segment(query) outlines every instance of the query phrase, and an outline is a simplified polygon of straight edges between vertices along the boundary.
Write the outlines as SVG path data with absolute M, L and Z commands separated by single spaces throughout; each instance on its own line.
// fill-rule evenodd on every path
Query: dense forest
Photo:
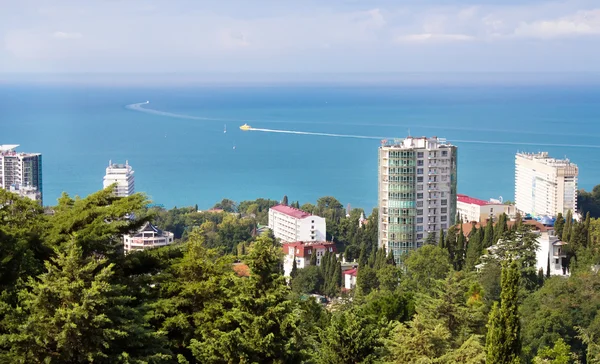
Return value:
M 535 264 L 536 239 L 530 225 L 501 216 L 496 223 L 466 230 L 461 223 L 427 242 L 425 246 L 402 257 L 399 266 L 392 255 L 377 247 L 377 210 L 371 211 L 365 224 L 359 227 L 360 209 L 346 210 L 334 197 L 322 197 L 313 204 L 288 203 L 327 218 L 327 238 L 335 242 L 340 255 L 329 254 L 320 265 L 294 270 L 291 279 L 282 276 L 282 248 L 269 233 L 258 234 L 259 226 L 266 224 L 268 208 L 279 202 L 265 199 L 238 203 L 224 199 L 211 211 L 199 212 L 197 207 L 166 210 L 150 206 L 144 194 L 116 199 L 108 189 L 81 199 L 62 195 L 57 205 L 46 211 L 33 202 L 0 189 L 0 363 L 473 363 L 600 363 L 600 276 L 597 268 L 600 255 L 600 221 L 590 217 L 575 222 L 571 215 L 557 218 L 556 232 L 568 245 L 569 277 L 547 275 L 548 271 L 538 271 Z M 176 245 L 123 255 L 122 234 L 134 231 L 148 221 L 176 234 Z M 358 267 L 357 287 L 352 291 L 341 290 L 341 258 L 355 262 Z M 330 303 L 321 304 L 311 297 L 312 293 L 326 295 Z M 237 263 L 248 266 L 248 275 L 234 269 Z M 496 254 L 483 254 L 500 240 Z

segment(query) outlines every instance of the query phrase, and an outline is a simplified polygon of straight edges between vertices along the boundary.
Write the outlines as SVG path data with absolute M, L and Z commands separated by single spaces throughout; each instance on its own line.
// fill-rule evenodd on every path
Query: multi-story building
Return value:
M 513 205 L 508 205 L 498 201 L 487 201 L 475 198 L 462 194 L 457 194 L 457 211 L 459 218 L 463 220 L 463 222 L 483 222 L 489 219 L 495 220 L 499 216 L 504 213 L 512 217 L 515 213 L 515 209 Z
M 42 172 L 42 155 L 38 153 L 19 153 L 14 150 L 20 145 L 0 145 L 0 187 L 30 198 L 36 200 L 41 204 L 43 203 Z
M 320 241 L 322 242 L 309 242 L 299 241 L 297 242 L 289 242 L 283 244 L 284 260 L 284 275 L 289 277 L 293 267 L 294 258 L 296 262 L 297 269 L 305 268 L 310 265 L 310 261 L 313 254 L 316 254 L 316 265 L 320 266 L 322 258 L 326 251 L 332 253 L 336 252 L 335 244 L 332 242 Z
M 326 222 L 324 218 L 317 216 L 301 210 L 284 205 L 278 205 L 270 208 L 268 216 L 268 226 L 273 232 L 274 236 L 284 242 L 309 241 L 326 241 Z
M 114 164 L 109 160 L 109 165 L 106 169 L 106 174 L 103 181 L 103 188 L 106 188 L 114 184 L 116 184 L 114 191 L 116 196 L 121 197 L 126 197 L 135 193 L 135 185 L 134 172 L 132 168 L 128 163 L 128 161 L 124 164 Z
M 546 215 L 555 216 L 559 213 L 565 214 L 570 210 L 576 213 L 577 205 L 577 195 L 578 167 L 567 159 L 558 159 L 550 158 L 547 152 L 533 154 L 525 153 L 517 153 L 515 164 L 515 204 L 518 211 L 536 216 Z
M 379 246 L 393 251 L 395 258 L 399 261 L 401 255 L 421 246 L 430 234 L 438 234 L 440 230 L 445 230 L 455 223 L 456 211 L 457 171 L 457 148 L 439 137 L 409 137 L 403 140 L 383 141 L 379 149 L 378 184 L 379 230 Z
M 164 246 L 172 244 L 174 240 L 174 234 L 170 232 L 161 230 L 155 226 L 148 222 L 147 221 L 135 234 L 129 235 L 124 235 L 123 237 L 125 254 L 132 251 L 141 250 Z

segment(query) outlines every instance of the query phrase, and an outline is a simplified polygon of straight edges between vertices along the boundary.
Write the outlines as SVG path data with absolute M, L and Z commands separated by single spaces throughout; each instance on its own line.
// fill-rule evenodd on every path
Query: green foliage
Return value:
M 521 327 L 518 309 L 518 299 L 520 272 L 517 262 L 513 261 L 510 265 L 505 265 L 502 270 L 500 303 L 495 303 L 489 316 L 487 337 L 486 340 L 486 362 L 493 363 L 520 363 L 521 345 Z
M 498 241 L 493 240 L 495 237 L 494 232 L 493 223 L 490 218 L 485 226 L 484 233 L 483 246 L 484 248 L 488 248 L 490 247 Z
M 467 246 L 465 260 L 465 270 L 470 271 L 474 270 L 476 264 L 478 264 L 480 256 L 482 255 L 483 247 L 480 237 L 479 231 L 474 227 L 470 234 Z
M 49 219 L 50 227 L 47 231 L 45 239 L 50 246 L 59 247 L 69 243 L 74 238 L 77 245 L 81 247 L 84 257 L 92 253 L 112 258 L 121 257 L 123 250 L 122 235 L 139 229 L 151 217 L 130 218 L 129 216 L 142 216 L 144 208 L 147 204 L 146 196 L 140 194 L 136 194 L 123 198 L 114 196 L 112 186 L 106 189 L 92 194 L 83 199 L 72 199 L 67 194 L 63 194 L 54 210 L 54 214 Z
M 324 364 L 369 363 L 374 363 L 377 358 L 377 351 L 380 346 L 379 335 L 379 329 L 359 312 L 352 310 L 347 310 L 334 313 L 331 323 L 322 333 L 320 337 L 321 344 L 319 348 L 319 354 L 316 359 L 317 363 Z
M 565 220 L 562 214 L 562 213 L 559 212 L 556 218 L 554 225 L 554 229 L 557 236 L 560 239 L 562 236 L 563 229 L 565 224 Z
M 572 363 L 572 359 L 573 357 L 570 351 L 570 346 L 564 342 L 563 338 L 559 338 L 554 344 L 553 348 L 547 347 L 543 348 L 539 351 L 537 356 L 533 360 L 533 364 L 568 364 Z
M 19 292 L 18 307 L 9 309 L 3 321 L 3 327 L 7 333 L 1 336 L 0 342 L 5 350 L 3 354 L 4 361 L 19 363 L 44 363 L 95 362 L 103 363 L 126 362 L 132 363 L 157 362 L 170 357 L 160 336 L 149 331 L 141 311 L 131 307 L 131 298 L 123 295 L 124 287 L 109 283 L 113 274 L 113 264 L 105 265 L 106 261 L 83 257 L 82 249 L 73 241 L 63 245 L 51 262 L 46 263 L 47 272 L 39 276 L 37 280 L 30 279 L 26 287 Z
M 595 185 L 591 192 L 588 192 L 584 190 L 579 190 L 577 197 L 577 205 L 579 209 L 583 214 L 590 213 L 591 217 L 596 218 L 600 218 L 600 185 Z
M 320 268 L 316 266 L 309 266 L 298 270 L 297 276 L 292 278 L 291 283 L 292 292 L 293 291 L 300 294 L 303 293 L 320 293 L 324 283 L 324 279 Z
M 27 198 L 23 198 L 0 188 L 0 288 L 3 292 L 14 290 L 19 279 L 40 274 L 43 270 L 43 261 L 49 257 L 51 253 L 46 247 L 42 237 L 47 226 L 46 220 L 43 215 L 43 209 L 35 202 Z
M 423 292 L 431 290 L 434 286 L 436 281 L 445 277 L 451 269 L 447 252 L 441 248 L 434 245 L 428 245 L 410 252 L 403 263 L 406 270 L 407 283 L 417 291 Z
M 229 213 L 234 213 L 238 211 L 236 202 L 225 198 L 220 202 L 216 203 L 213 207 L 213 209 L 219 209 Z

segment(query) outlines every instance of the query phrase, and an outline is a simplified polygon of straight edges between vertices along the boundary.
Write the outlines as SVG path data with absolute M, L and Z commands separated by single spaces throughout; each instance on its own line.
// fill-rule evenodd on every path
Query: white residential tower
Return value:
M 577 206 L 578 167 L 567 159 L 556 159 L 549 157 L 547 152 L 533 154 L 525 153 L 517 153 L 515 164 L 515 206 L 522 213 L 527 213 L 537 216 L 555 216 L 559 213 L 565 215 L 569 210 L 576 212 Z
M 42 172 L 42 155 L 39 153 L 19 153 L 14 150 L 20 145 L 0 145 L 0 188 L 2 188 L 37 201 L 41 204 L 43 203 Z
M 422 246 L 429 234 L 437 235 L 442 230 L 446 230 L 455 223 L 456 211 L 457 148 L 438 137 L 409 137 L 391 141 L 383 140 L 379 149 L 378 190 L 379 222 L 379 246 L 393 251 L 395 259 L 399 261 L 401 255 Z
M 272 230 L 275 237 L 280 239 L 282 243 L 304 241 L 302 242 L 315 241 L 326 241 L 326 223 L 324 218 L 320 217 L 298 209 L 283 205 L 277 205 L 269 209 L 268 226 Z
M 128 161 L 124 164 L 114 164 L 109 160 L 109 165 L 106 169 L 106 174 L 103 181 L 103 187 L 106 188 L 114 184 L 116 184 L 114 191 L 116 196 L 121 197 L 126 197 L 135 193 L 135 187 L 134 172 L 132 168 L 128 163 Z

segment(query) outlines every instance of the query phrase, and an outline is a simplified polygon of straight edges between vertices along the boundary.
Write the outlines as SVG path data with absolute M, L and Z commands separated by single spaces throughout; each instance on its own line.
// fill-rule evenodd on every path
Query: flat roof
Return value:
M 0 152 L 4 152 L 11 151 L 15 149 L 21 145 L 15 144 L 7 144 L 5 145 L 0 145 Z
M 273 210 L 284 214 L 298 219 L 303 219 L 307 217 L 312 216 L 311 214 L 302 210 L 290 207 L 291 206 L 281 205 L 277 205 L 270 208 L 273 209 Z

